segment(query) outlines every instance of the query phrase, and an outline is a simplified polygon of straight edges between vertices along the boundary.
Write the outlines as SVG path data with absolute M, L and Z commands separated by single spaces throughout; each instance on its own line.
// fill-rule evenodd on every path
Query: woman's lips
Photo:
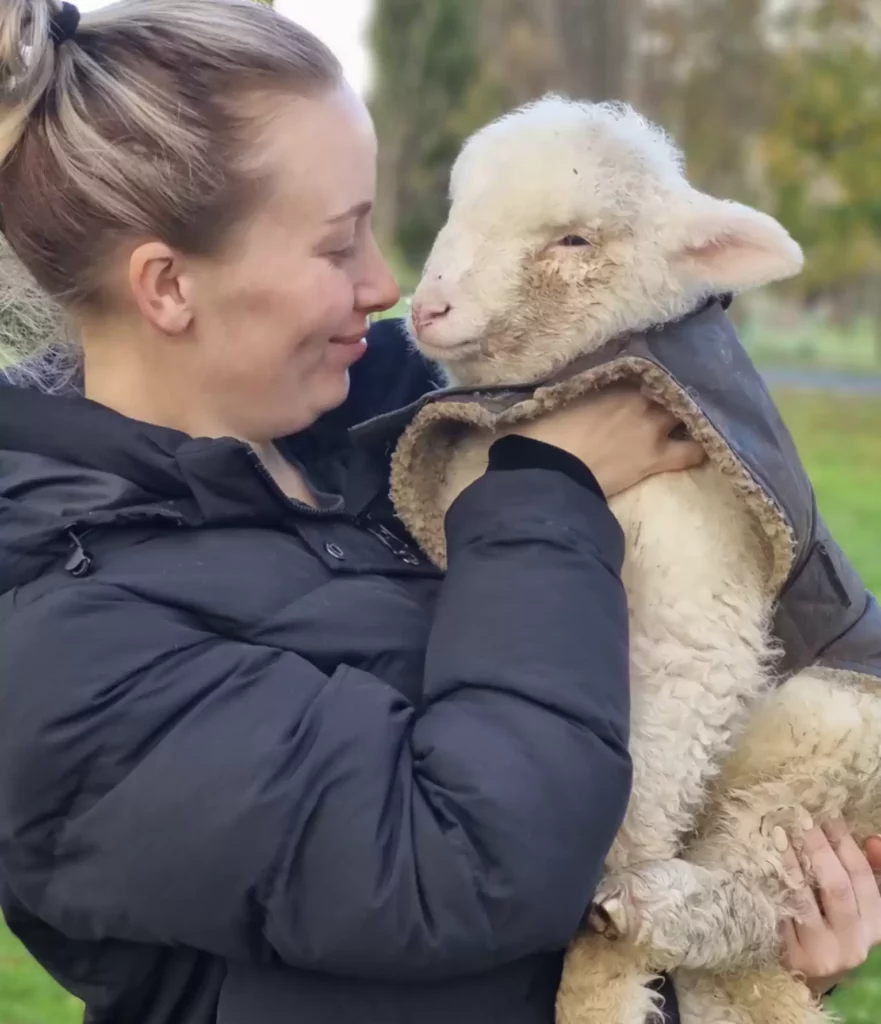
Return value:
M 344 337 L 330 338 L 330 345 L 336 352 L 341 360 L 348 366 L 358 361 L 367 352 L 366 332 Z
M 366 331 L 362 331 L 362 332 L 348 336 L 332 338 L 329 340 L 334 344 L 345 345 L 349 346 L 362 344 L 364 342 Z

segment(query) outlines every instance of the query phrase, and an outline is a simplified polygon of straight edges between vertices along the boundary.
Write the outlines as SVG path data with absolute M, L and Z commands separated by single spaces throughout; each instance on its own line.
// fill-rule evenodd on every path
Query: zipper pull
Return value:
M 367 527 L 368 531 L 380 540 L 389 550 L 406 564 L 416 566 L 420 565 L 420 560 L 409 547 L 382 524 L 369 523 Z
M 853 601 L 845 585 L 842 581 L 837 571 L 833 557 L 823 542 L 817 542 L 817 548 L 818 554 L 823 564 L 827 574 L 827 577 L 843 606 L 848 609 L 852 606 Z
M 91 572 L 94 564 L 92 558 L 85 549 L 81 541 L 72 529 L 68 534 L 74 549 L 65 565 L 65 570 L 75 578 L 83 578 Z

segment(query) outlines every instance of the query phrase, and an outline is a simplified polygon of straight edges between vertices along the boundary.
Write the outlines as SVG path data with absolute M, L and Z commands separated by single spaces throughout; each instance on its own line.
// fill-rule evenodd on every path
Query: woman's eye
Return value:
M 335 263 L 344 263 L 353 258 L 356 253 L 356 247 L 353 245 L 329 253 L 329 258 Z
M 591 244 L 587 239 L 582 236 L 576 235 L 566 235 L 558 244 L 565 247 L 583 247 L 588 246 Z

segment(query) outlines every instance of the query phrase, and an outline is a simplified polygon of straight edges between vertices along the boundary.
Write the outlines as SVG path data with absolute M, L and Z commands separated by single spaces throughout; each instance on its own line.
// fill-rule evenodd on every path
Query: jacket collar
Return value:
M 98 526 L 124 526 L 149 522 L 189 526 L 255 524 L 280 526 L 306 516 L 360 513 L 377 495 L 388 490 L 383 466 L 349 446 L 345 429 L 331 421 L 279 442 L 285 454 L 301 465 L 324 500 L 320 513 L 296 504 L 282 494 L 249 446 L 232 438 L 205 439 L 133 420 L 82 397 L 50 395 L 17 387 L 0 388 L 0 592 L 37 574 L 69 548 L 72 536 Z

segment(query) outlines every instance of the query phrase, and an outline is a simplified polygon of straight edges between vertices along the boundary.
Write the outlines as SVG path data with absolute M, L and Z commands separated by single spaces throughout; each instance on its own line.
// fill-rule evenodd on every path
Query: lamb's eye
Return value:
M 582 247 L 589 246 L 590 242 L 582 236 L 572 234 L 562 238 L 558 244 L 564 247 Z

